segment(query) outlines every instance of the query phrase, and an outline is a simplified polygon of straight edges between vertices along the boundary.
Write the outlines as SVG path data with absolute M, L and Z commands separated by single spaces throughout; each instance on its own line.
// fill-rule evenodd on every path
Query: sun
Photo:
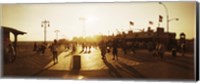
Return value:
M 86 23 L 89 23 L 87 24 L 97 21 L 97 17 L 93 16 L 87 16 L 86 19 Z
M 80 17 L 80 19 L 83 23 L 81 24 L 83 24 L 82 27 L 82 36 L 90 36 L 98 34 L 97 33 L 97 31 L 98 31 L 100 30 L 96 30 L 98 29 L 94 27 L 98 26 L 98 21 L 97 23 L 98 19 L 97 17 L 92 15 L 87 15 L 89 16 Z

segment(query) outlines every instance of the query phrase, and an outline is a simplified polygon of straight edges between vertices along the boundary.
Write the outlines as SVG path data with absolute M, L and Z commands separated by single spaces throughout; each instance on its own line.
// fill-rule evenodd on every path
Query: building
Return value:
M 3 47 L 4 61 L 13 62 L 15 59 L 17 52 L 16 54 L 17 50 L 17 39 L 18 35 L 22 35 L 27 33 L 25 32 L 24 32 L 11 28 L 12 27 L 1 26 L 2 31 L 3 35 L 2 33 L 3 37 L 2 35 L 3 39 L 2 38 L 3 42 L 3 44 L 2 42 Z M 11 42 L 10 38 L 10 34 L 11 32 L 14 36 L 14 42 Z
M 137 32 L 128 31 L 128 33 L 126 33 L 120 34 L 116 36 L 116 39 L 121 41 L 121 42 L 125 41 L 128 45 L 129 46 L 131 45 L 136 47 L 139 48 L 145 48 L 149 46 L 146 44 L 151 43 L 155 44 L 154 45 L 159 42 L 160 43 L 164 44 L 166 46 L 167 50 L 170 50 L 177 45 L 176 37 L 176 33 L 170 32 L 164 32 L 164 28 L 160 27 L 159 26 L 155 32 L 149 28 L 148 29 L 145 33 L 145 31 Z

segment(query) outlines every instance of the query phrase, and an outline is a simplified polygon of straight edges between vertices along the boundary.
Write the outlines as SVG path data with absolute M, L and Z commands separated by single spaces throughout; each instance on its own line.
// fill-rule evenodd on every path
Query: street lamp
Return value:
M 167 32 L 169 32 L 169 15 L 167 7 L 164 3 L 160 2 L 159 3 L 159 4 L 164 6 L 166 12 L 167 22 Z
M 86 34 L 86 29 L 85 31 L 86 27 L 86 18 L 84 17 L 80 17 L 79 20 L 81 20 L 83 22 L 82 35 L 84 38 Z
M 49 27 L 50 27 L 50 22 L 46 20 L 45 20 L 41 22 L 41 27 L 44 27 L 44 42 L 46 42 L 46 28 Z
M 174 20 L 178 21 L 180 19 L 176 18 L 169 19 L 169 13 L 167 7 L 164 3 L 160 2 L 159 3 L 159 4 L 164 6 L 166 12 L 167 22 L 167 32 L 169 32 L 169 22 L 173 21 Z
M 60 31 L 59 30 L 55 30 L 56 36 L 56 40 L 58 40 L 58 34 Z

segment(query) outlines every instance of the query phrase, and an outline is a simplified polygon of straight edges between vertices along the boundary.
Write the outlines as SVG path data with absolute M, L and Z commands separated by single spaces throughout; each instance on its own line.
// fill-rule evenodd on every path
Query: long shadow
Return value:
M 33 52 L 32 51 L 28 53 L 32 53 L 30 54 L 21 56 L 17 56 L 17 58 L 23 59 L 24 58 L 35 56 L 37 56 L 35 55 L 39 56 L 39 53 Z M 21 53 L 17 53 L 18 55 L 23 53 L 22 51 Z
M 74 53 L 72 51 L 70 52 L 63 57 L 65 58 L 71 55 L 72 54 Z
M 105 59 L 103 59 L 103 61 L 108 68 L 108 70 L 109 74 L 113 77 L 119 78 L 123 78 L 122 77 L 119 72 L 115 69 L 116 68 Z
M 80 73 L 80 69 L 73 69 L 69 71 L 69 75 L 78 75 Z
M 79 53 L 80 54 L 84 52 L 83 48 Z
M 148 57 L 145 57 L 137 55 L 133 55 L 135 56 L 120 56 L 118 57 L 124 58 L 130 60 L 141 62 L 156 62 L 159 61 L 154 58 L 149 59 L 151 58 Z
M 183 56 L 180 57 L 176 56 L 178 57 L 173 57 L 165 56 L 162 58 L 158 60 L 159 59 L 156 60 L 157 57 L 155 57 L 148 55 L 150 56 L 146 55 L 146 57 L 144 53 L 141 54 L 140 52 L 140 55 L 128 56 L 121 56 L 119 57 L 124 58 L 137 61 L 144 62 L 156 62 L 163 61 L 169 64 L 180 67 L 186 69 L 193 69 L 193 67 L 191 67 L 195 64 L 189 59 L 194 59 L 192 58 L 188 58 L 188 59 L 187 61 L 187 57 L 183 57 Z
M 32 76 L 36 76 L 44 71 L 45 71 L 54 66 L 56 64 L 53 64 L 49 66 L 48 67 L 37 72 L 32 75 Z
M 44 71 L 45 71 L 54 66 L 55 65 L 57 64 L 53 64 L 49 66 L 44 69 L 41 69 L 41 70 L 37 72 L 30 76 L 36 76 L 43 72 Z M 48 64 L 53 60 L 49 60 L 47 64 Z M 62 53 L 61 51 L 59 54 L 58 52 L 58 56 Z
M 157 62 L 157 58 L 153 56 L 149 53 L 148 53 L 145 51 L 141 51 L 137 52 L 137 53 L 133 55 L 129 54 L 122 56 L 118 56 L 120 57 L 132 60 L 136 61 L 145 62 Z
M 182 64 L 172 62 L 168 61 L 166 61 L 166 63 L 170 63 L 169 64 L 177 66 L 188 70 L 192 70 L 194 69 L 188 66 L 186 66 Z
M 188 57 L 180 56 L 173 57 L 171 56 L 169 57 L 165 57 L 163 61 L 166 63 L 176 66 L 186 69 L 191 70 L 189 69 L 193 70 L 194 66 L 194 63 L 192 59 L 188 59 Z
M 130 74 L 131 74 L 131 76 L 138 78 L 147 78 L 145 76 L 141 74 L 141 73 L 131 66 L 128 65 L 120 61 L 117 62 L 123 67 L 121 68 L 124 68 L 129 71 L 124 71 L 126 72 Z
M 183 62 L 179 62 L 175 60 L 165 60 L 166 63 L 176 66 L 180 67 L 184 69 L 191 70 L 193 70 L 194 66 L 194 64 L 187 64 Z
M 135 58 L 140 60 L 144 62 L 153 62 L 158 61 L 154 58 L 157 58 L 150 55 L 142 54 L 133 56 Z
M 166 60 L 179 62 L 182 63 L 192 65 L 194 64 L 194 59 L 188 59 L 188 57 L 180 56 L 176 56 L 178 57 L 167 57 Z
M 70 53 L 66 55 L 63 57 L 65 58 L 71 55 L 71 53 Z

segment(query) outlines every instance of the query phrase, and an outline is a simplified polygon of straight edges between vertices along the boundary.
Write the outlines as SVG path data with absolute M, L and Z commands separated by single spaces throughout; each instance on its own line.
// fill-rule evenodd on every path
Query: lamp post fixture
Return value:
M 56 40 L 58 40 L 58 34 L 60 31 L 59 30 L 55 30 L 56 36 Z
M 167 7 L 164 3 L 160 2 L 159 3 L 159 4 L 164 6 L 166 12 L 167 22 L 167 27 L 166 25 L 167 29 L 167 32 L 169 32 L 169 15 Z
M 44 27 L 44 41 L 46 44 L 46 28 L 49 27 L 50 27 L 50 22 L 46 20 L 45 20 L 41 22 L 41 27 Z
M 177 21 L 179 21 L 179 18 L 172 18 L 168 20 L 170 22 L 174 20 Z
M 167 29 L 167 32 L 169 32 L 169 22 L 173 21 L 174 20 L 178 21 L 180 19 L 176 18 L 169 19 L 169 13 L 167 7 L 164 3 L 160 2 L 159 3 L 159 4 L 164 6 L 166 12 L 167 22 L 167 27 L 166 25 Z

